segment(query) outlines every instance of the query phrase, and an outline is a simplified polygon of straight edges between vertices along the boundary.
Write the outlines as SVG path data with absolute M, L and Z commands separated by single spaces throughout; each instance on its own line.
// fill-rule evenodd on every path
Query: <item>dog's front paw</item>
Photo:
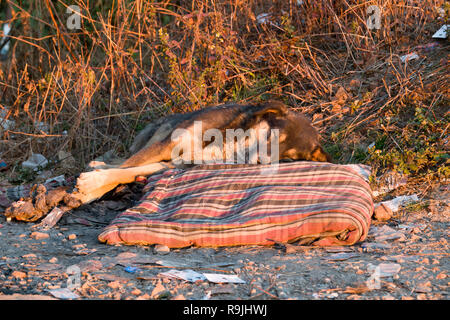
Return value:
M 81 174 L 77 180 L 76 188 L 79 193 L 83 195 L 81 200 L 84 204 L 90 202 L 99 198 L 109 191 L 115 188 L 118 184 L 118 183 L 111 181 L 109 173 L 109 170 L 100 170 L 102 169 L 89 172 L 85 172 Z

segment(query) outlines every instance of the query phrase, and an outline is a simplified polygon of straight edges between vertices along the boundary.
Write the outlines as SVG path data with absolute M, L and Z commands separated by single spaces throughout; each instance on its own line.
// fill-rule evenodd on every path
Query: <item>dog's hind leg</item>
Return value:
M 158 162 L 165 161 L 171 161 L 172 155 L 172 149 L 176 143 L 168 139 L 166 139 L 160 142 L 155 142 L 154 144 L 145 147 L 129 158 L 119 166 L 121 168 L 136 167 Z

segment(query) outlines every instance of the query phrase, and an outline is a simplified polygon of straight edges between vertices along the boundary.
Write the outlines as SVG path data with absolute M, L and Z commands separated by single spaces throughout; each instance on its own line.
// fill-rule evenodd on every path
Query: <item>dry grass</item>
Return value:
M 427 51 L 413 48 L 432 41 L 431 36 L 448 17 L 448 2 L 436 0 L 398 1 L 385 0 L 373 1 L 328 0 L 312 1 L 262 1 L 258 0 L 178 1 L 119 0 L 97 1 L 80 0 L 36 1 L 8 1 L 13 9 L 11 51 L 0 72 L 1 111 L 3 120 L 13 120 L 15 125 L 7 130 L 1 130 L 0 157 L 15 168 L 34 151 L 54 160 L 58 150 L 70 151 L 82 167 L 90 159 L 112 149 L 124 154 L 135 133 L 149 120 L 169 113 L 187 111 L 226 101 L 264 100 L 270 98 L 282 99 L 294 108 L 309 115 L 322 132 L 329 150 L 338 162 L 366 162 L 381 170 L 391 168 L 415 174 L 431 172 L 434 177 L 449 176 L 441 169 L 448 156 L 448 42 L 442 42 L 439 47 Z M 382 8 L 381 30 L 368 30 L 366 8 L 374 3 Z M 74 4 L 81 8 L 81 29 L 68 31 L 66 7 Z M 398 57 L 413 51 L 419 52 L 419 59 L 403 64 Z M 257 16 L 267 12 L 267 22 L 260 23 Z M 438 7 L 447 10 L 445 17 L 439 18 Z M 413 165 L 419 157 L 422 161 L 416 171 Z M 376 148 L 366 149 L 371 142 L 376 142 Z

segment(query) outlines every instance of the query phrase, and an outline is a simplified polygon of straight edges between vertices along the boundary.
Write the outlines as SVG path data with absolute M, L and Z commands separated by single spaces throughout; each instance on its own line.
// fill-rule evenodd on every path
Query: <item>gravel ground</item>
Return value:
M 332 247 L 322 248 L 277 244 L 271 247 L 253 246 L 217 248 L 188 248 L 168 250 L 162 246 L 111 246 L 100 243 L 97 239 L 99 233 L 127 203 L 116 201 L 102 201 L 80 208 L 65 216 L 55 227 L 48 231 L 31 230 L 32 224 L 5 221 L 4 217 L 0 217 L 0 299 L 31 299 L 70 298 L 67 293 L 74 294 L 73 299 L 257 299 L 345 299 L 449 299 L 449 274 L 448 243 L 449 229 L 448 186 L 441 186 L 427 199 L 421 199 L 434 204 L 414 211 L 402 209 L 386 222 L 373 221 L 368 238 L 365 242 L 349 247 Z M 191 282 L 165 276 L 161 273 L 175 270 L 193 270 L 199 273 L 236 275 L 246 283 L 216 283 L 206 280 Z

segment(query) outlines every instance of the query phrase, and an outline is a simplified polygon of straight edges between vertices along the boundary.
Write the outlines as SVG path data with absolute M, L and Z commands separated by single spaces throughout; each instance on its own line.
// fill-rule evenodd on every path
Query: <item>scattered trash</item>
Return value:
M 401 56 L 400 59 L 403 63 L 407 62 L 411 60 L 418 59 L 419 57 L 417 53 L 415 52 L 411 52 L 413 53 L 410 53 L 406 55 Z
M 12 129 L 15 125 L 15 121 L 6 119 L 7 115 L 7 111 L 5 110 L 1 110 L 0 113 L 0 132 L 3 130 L 8 130 Z
M 204 273 L 203 275 L 205 276 L 208 281 L 215 283 L 236 283 L 241 284 L 246 283 L 245 281 L 241 279 L 236 275 L 218 274 Z
M 51 184 L 53 186 L 54 184 L 55 188 L 57 186 L 61 186 L 65 184 L 67 182 L 64 175 L 59 175 L 59 176 L 48 178 L 44 183 L 44 185 Z
M 165 272 L 159 274 L 159 275 L 171 278 L 179 279 L 184 280 L 190 282 L 202 281 L 206 280 L 206 277 L 202 274 L 189 269 L 187 270 L 172 270 Z
M 383 225 L 385 226 L 379 227 L 373 226 L 370 228 L 368 236 L 371 237 L 375 238 L 375 242 L 379 242 L 391 240 L 397 240 L 402 241 L 406 240 L 406 238 L 403 232 L 394 230 L 395 229 L 388 227 L 390 226 Z
M 448 35 L 448 32 L 447 32 L 449 25 L 443 25 L 432 37 L 432 38 L 437 39 L 446 39 Z
M 384 201 L 375 205 L 375 208 L 380 205 L 383 204 L 393 211 L 394 213 L 398 211 L 400 206 L 404 206 L 409 204 L 415 202 L 419 201 L 418 196 L 415 194 L 408 196 L 399 196 L 393 199 L 388 201 Z
M 2 171 L 6 170 L 8 166 L 7 166 L 6 162 L 0 159 L 0 171 Z
M 48 164 L 48 160 L 42 155 L 33 153 L 30 158 L 22 163 L 22 167 L 25 168 L 32 169 L 35 171 L 37 171 L 41 166 L 41 168 L 46 166 Z
M 180 268 L 187 268 L 192 267 L 187 264 L 180 262 L 176 261 L 164 260 L 159 260 L 152 262 L 154 263 L 162 266 Z
M 342 261 L 347 260 L 351 258 L 358 257 L 359 255 L 359 254 L 351 252 L 342 252 L 334 254 L 326 258 L 327 260 L 338 261 Z
M 141 271 L 138 267 L 132 266 L 128 266 L 124 268 L 124 270 L 125 272 L 135 274 L 133 273 L 141 272 Z
M 59 299 L 67 300 L 68 299 L 76 299 L 80 298 L 79 295 L 78 295 L 67 288 L 61 288 L 57 289 L 49 290 L 47 291 L 55 297 Z
M 2 57 L 2 58 L 7 56 L 10 46 L 10 39 L 8 36 L 11 30 L 11 25 L 8 23 L 4 23 L 3 26 L 3 36 L 1 41 L 0 44 L 1 47 L 0 54 Z
M 394 276 L 401 270 L 401 266 L 400 264 L 392 263 L 382 263 L 377 266 L 375 266 L 371 264 L 368 265 L 368 271 L 371 272 L 377 272 L 379 277 L 390 277 Z
M 256 17 L 256 19 L 258 24 L 264 24 L 270 22 L 270 20 L 271 14 L 267 13 L 262 13 L 260 14 Z

